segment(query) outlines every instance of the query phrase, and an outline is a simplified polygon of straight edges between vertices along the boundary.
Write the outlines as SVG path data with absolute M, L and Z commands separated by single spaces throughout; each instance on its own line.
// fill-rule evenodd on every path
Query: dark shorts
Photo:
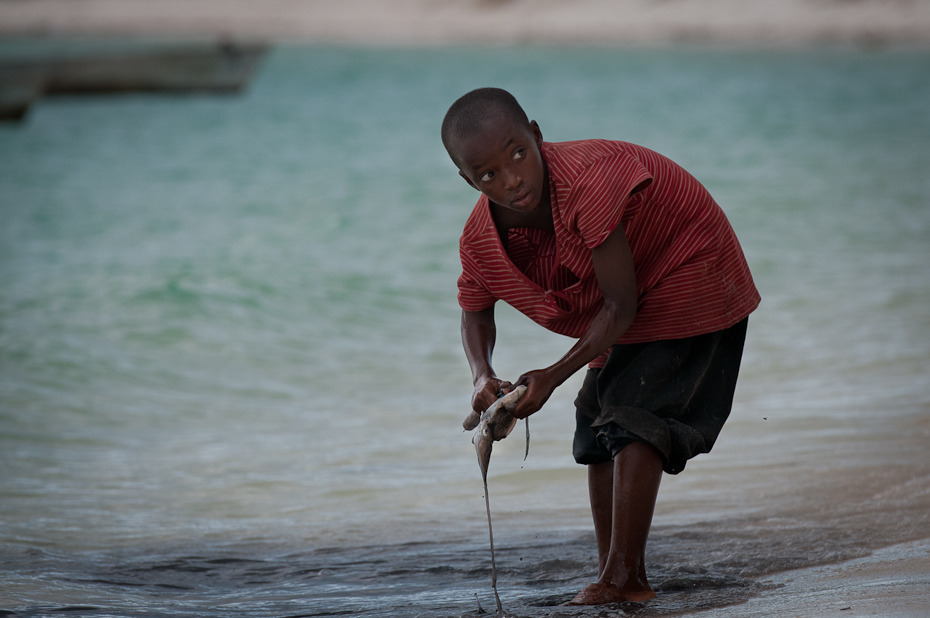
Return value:
M 676 474 L 683 470 L 687 461 L 696 455 L 710 451 L 731 409 L 749 318 L 727 329 L 690 338 L 613 346 L 603 369 L 589 369 L 575 403 L 577 425 L 572 453 L 579 464 L 592 464 L 610 461 L 627 445 L 633 442 L 644 442 L 652 445 L 663 455 L 665 472 Z

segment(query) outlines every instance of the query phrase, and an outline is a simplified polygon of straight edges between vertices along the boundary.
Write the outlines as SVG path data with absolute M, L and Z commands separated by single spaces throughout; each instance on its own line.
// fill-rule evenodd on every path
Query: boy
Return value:
M 662 472 L 677 474 L 691 457 L 710 450 L 730 410 L 748 319 L 760 300 L 738 241 L 719 206 L 693 177 L 667 158 L 634 144 L 602 140 L 548 143 L 511 94 L 501 89 L 483 88 L 464 95 L 451 106 L 443 121 L 442 140 L 462 179 L 482 193 L 467 222 L 459 245 L 463 271 L 458 281 L 463 346 L 474 378 L 473 410 L 485 410 L 499 394 L 522 384 L 528 387 L 512 414 L 522 419 L 538 411 L 560 384 L 585 365 L 590 367 L 575 403 L 577 427 L 572 451 L 577 462 L 588 466 L 589 491 L 599 558 L 598 580 L 581 591 L 569 604 L 592 605 L 655 598 L 645 573 L 644 552 Z M 493 305 L 503 299 L 546 329 L 578 339 L 568 352 L 552 365 L 524 373 L 513 383 L 499 379 L 492 368 L 495 327 Z

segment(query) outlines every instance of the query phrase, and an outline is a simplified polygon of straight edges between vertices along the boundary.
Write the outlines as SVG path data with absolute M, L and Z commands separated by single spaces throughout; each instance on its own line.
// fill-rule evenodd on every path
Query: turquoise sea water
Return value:
M 274 49 L 246 95 L 231 98 L 134 96 L 45 99 L 23 124 L 0 128 L 0 613 L 105 616 L 464 616 L 492 606 L 483 490 L 469 437 L 459 429 L 470 398 L 470 377 L 460 348 L 455 287 L 458 235 L 476 194 L 459 179 L 438 142 L 438 127 L 447 105 L 473 86 L 496 85 L 513 90 L 550 141 L 600 136 L 638 142 L 672 157 L 701 179 L 724 207 L 744 245 L 764 302 L 752 319 L 735 412 L 716 449 L 664 483 L 648 557 L 660 600 L 636 613 L 658 615 L 737 603 L 759 590 L 762 573 L 853 557 L 875 546 L 926 534 L 927 517 L 911 498 L 928 495 L 922 442 L 930 432 L 930 79 L 930 53 L 904 50 L 741 51 L 524 48 L 397 50 L 281 46 Z M 575 376 L 532 421 L 530 457 L 522 462 L 522 439 L 496 446 L 489 477 L 503 605 L 520 616 L 593 615 L 553 608 L 595 577 L 584 472 L 570 458 Z M 496 369 L 508 379 L 560 357 L 571 344 L 501 307 Z M 837 504 L 855 505 L 844 518 L 826 517 Z M 897 514 L 894 526 L 880 517 L 890 503 Z

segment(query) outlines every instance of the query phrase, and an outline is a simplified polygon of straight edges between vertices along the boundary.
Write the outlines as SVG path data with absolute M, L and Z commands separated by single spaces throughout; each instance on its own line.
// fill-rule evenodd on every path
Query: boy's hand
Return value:
M 475 385 L 472 400 L 472 409 L 480 414 L 493 404 L 499 397 L 513 389 L 514 385 L 510 382 L 501 380 L 495 377 L 490 377 L 479 380 Z
M 550 374 L 547 370 L 535 370 L 524 374 L 519 378 L 514 386 L 527 385 L 527 391 L 520 399 L 511 414 L 518 419 L 523 419 L 539 411 L 550 397 L 559 383 Z

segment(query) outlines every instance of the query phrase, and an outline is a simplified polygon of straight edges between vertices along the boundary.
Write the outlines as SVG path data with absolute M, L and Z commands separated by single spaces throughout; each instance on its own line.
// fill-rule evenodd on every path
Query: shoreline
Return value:
M 815 566 L 798 568 L 758 577 L 756 581 L 770 587 L 741 604 L 689 613 L 704 618 L 763 618 L 774 615 L 865 616 L 924 616 L 930 600 L 930 539 L 926 538 L 877 548 L 863 557 Z
M 231 38 L 248 41 L 348 44 L 371 46 L 434 46 L 464 44 L 662 45 L 677 44 L 701 44 L 750 47 L 787 47 L 816 45 L 899 46 L 930 47 L 930 3 L 889 3 L 878 0 L 787 0 L 778 4 L 759 0 L 615 0 L 576 0 L 570 4 L 529 0 L 397 0 L 388 12 L 378 0 L 326 0 L 307 3 L 279 0 L 256 3 L 245 0 L 163 0 L 0 0 L 0 36 L 131 36 Z

